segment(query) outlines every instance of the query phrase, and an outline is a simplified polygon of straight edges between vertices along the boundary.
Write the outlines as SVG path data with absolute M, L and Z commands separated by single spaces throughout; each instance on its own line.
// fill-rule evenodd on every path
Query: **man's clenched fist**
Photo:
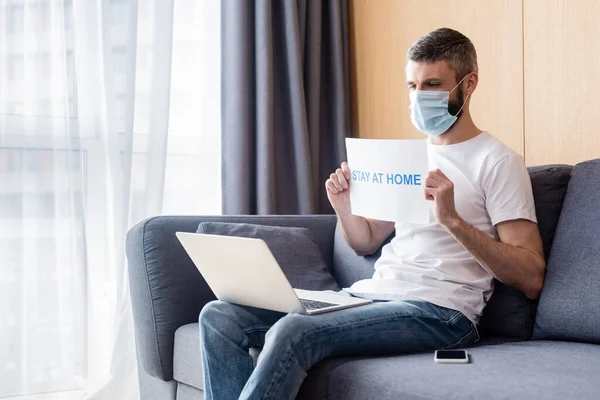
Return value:
M 456 221 L 461 221 L 456 211 L 454 197 L 454 184 L 441 170 L 437 169 L 430 172 L 425 180 L 425 191 L 424 189 L 425 198 L 433 202 L 433 206 L 434 215 L 438 223 L 448 230 Z
M 350 170 L 347 163 L 343 162 L 340 167 L 333 173 L 329 177 L 325 184 L 327 195 L 330 202 L 336 213 L 346 214 L 350 214 Z

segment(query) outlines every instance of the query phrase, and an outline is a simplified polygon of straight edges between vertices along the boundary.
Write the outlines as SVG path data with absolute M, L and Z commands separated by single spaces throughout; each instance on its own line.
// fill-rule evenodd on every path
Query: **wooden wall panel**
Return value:
M 595 0 L 526 0 L 524 4 L 524 49 L 526 160 L 529 165 L 556 163 L 572 164 L 589 159 L 600 157 L 600 75 L 598 71 L 600 48 L 600 2 Z
M 522 0 L 497 0 L 491 1 L 469 0 L 350 0 L 350 35 L 353 136 L 368 138 L 423 138 L 422 134 L 413 127 L 410 121 L 408 92 L 405 83 L 405 58 L 408 47 L 421 36 L 434 29 L 445 26 L 459 30 L 472 40 L 477 50 L 480 73 L 479 85 L 473 96 L 471 109 L 474 120 L 479 127 L 486 130 L 523 155 L 523 83 Z

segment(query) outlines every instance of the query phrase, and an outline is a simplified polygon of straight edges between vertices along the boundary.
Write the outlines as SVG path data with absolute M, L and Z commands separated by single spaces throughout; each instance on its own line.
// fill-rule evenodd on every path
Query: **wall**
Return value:
M 585 160 L 600 157 L 600 75 L 598 71 L 600 48 L 600 25 L 597 20 L 600 13 L 600 2 L 593 0 L 524 0 L 524 27 L 525 115 L 525 134 L 526 159 L 528 164 L 564 163 L 571 164 Z
M 600 74 L 595 73 L 596 63 L 590 61 L 590 55 L 600 54 L 600 26 L 594 22 L 594 15 L 600 14 L 600 3 L 593 0 L 496 0 L 492 1 L 466 0 L 350 0 L 350 28 L 353 136 L 367 138 L 423 138 L 410 122 L 409 103 L 404 71 L 406 50 L 420 36 L 438 27 L 447 26 L 461 31 L 473 41 L 478 53 L 480 82 L 472 100 L 472 114 L 476 124 L 485 129 L 524 156 L 528 165 L 552 163 L 573 163 L 600 156 L 600 132 L 594 117 L 600 107 Z

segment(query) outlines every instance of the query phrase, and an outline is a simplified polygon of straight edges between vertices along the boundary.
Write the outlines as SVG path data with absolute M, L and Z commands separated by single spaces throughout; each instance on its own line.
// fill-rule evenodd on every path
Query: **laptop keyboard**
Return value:
M 303 307 L 307 310 L 313 310 L 325 308 L 340 305 L 338 304 L 324 302 L 300 298 L 299 300 Z

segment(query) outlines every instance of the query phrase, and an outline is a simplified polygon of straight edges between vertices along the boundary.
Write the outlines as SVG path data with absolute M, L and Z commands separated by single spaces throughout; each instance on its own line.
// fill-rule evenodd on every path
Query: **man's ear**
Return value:
M 466 81 L 466 88 L 464 92 L 466 97 L 467 94 L 468 95 L 472 95 L 476 88 L 478 83 L 478 72 L 474 72 L 469 75 L 465 81 Z

